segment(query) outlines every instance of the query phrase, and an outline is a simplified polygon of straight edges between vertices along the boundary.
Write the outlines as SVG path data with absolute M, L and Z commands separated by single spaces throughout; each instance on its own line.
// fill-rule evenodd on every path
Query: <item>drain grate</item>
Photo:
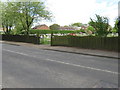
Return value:
M 97 83 L 92 87 L 95 88 L 118 88 L 118 85 L 113 83 L 111 83 L 104 81 L 101 80 L 101 81 Z

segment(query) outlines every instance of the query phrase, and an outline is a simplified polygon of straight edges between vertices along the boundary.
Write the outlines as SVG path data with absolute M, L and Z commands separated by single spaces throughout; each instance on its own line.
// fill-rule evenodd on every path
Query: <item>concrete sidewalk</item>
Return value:
M 57 46 L 43 45 L 37 45 L 28 43 L 16 42 L 2 41 L 0 42 L 14 45 L 18 45 L 29 46 L 38 48 L 46 50 L 50 50 L 62 52 L 72 53 L 79 54 L 87 55 L 94 56 L 102 57 L 113 58 L 117 59 L 120 58 L 119 56 L 118 58 L 118 52 L 106 51 L 100 50 L 86 49 L 71 47 Z

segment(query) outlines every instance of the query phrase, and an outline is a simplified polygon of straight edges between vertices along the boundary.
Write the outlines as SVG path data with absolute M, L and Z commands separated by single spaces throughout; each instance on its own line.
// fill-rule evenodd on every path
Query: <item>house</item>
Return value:
M 39 25 L 32 28 L 32 29 L 45 30 L 50 30 L 50 29 L 47 25 L 43 24 L 44 25 Z
M 66 27 L 62 26 L 58 29 L 61 30 L 77 30 L 77 28 L 71 27 L 70 26 Z
M 86 30 L 88 27 L 89 26 L 81 26 L 81 29 Z
M 0 33 L 4 33 L 3 28 L 0 28 Z

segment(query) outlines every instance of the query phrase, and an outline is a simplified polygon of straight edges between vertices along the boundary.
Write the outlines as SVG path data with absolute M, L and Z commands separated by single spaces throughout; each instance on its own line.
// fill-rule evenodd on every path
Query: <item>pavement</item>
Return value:
M 118 52 L 110 51 L 99 50 L 87 49 L 72 47 L 58 46 L 43 45 L 37 45 L 29 43 L 17 42 L 5 41 L 1 41 L 1 42 L 9 44 L 19 45 L 28 46 L 34 47 L 46 50 L 49 50 L 62 52 L 71 53 L 80 54 L 93 56 L 104 57 L 111 58 L 120 59 L 120 57 L 118 57 L 119 53 Z

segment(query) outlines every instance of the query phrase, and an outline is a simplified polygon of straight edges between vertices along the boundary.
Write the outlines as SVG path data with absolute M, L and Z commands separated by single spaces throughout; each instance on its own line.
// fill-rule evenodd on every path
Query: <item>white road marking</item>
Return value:
M 115 74 L 120 74 L 120 73 L 107 70 L 100 69 L 91 67 L 87 67 L 87 66 L 80 65 L 69 63 L 64 62 L 60 61 L 58 61 L 50 59 L 44 59 L 47 61 L 55 62 L 59 63 L 73 66 L 87 69 L 99 71 L 110 73 Z M 38 56 L 33 56 L 32 54 L 32 56 L 28 54 L 23 53 L 15 51 L 4 49 L 2 49 L 2 50 L 10 52 L 15 53 L 22 55 L 31 57 L 35 57 L 36 58 Z
M 66 63 L 66 62 L 59 61 L 48 59 L 46 60 L 51 61 L 59 63 L 65 64 L 78 67 L 89 69 L 94 70 L 106 72 L 116 74 L 118 74 L 118 72 L 115 72 L 107 70 L 97 69 L 99 68 L 88 67 L 81 65 L 74 64 L 70 63 Z

